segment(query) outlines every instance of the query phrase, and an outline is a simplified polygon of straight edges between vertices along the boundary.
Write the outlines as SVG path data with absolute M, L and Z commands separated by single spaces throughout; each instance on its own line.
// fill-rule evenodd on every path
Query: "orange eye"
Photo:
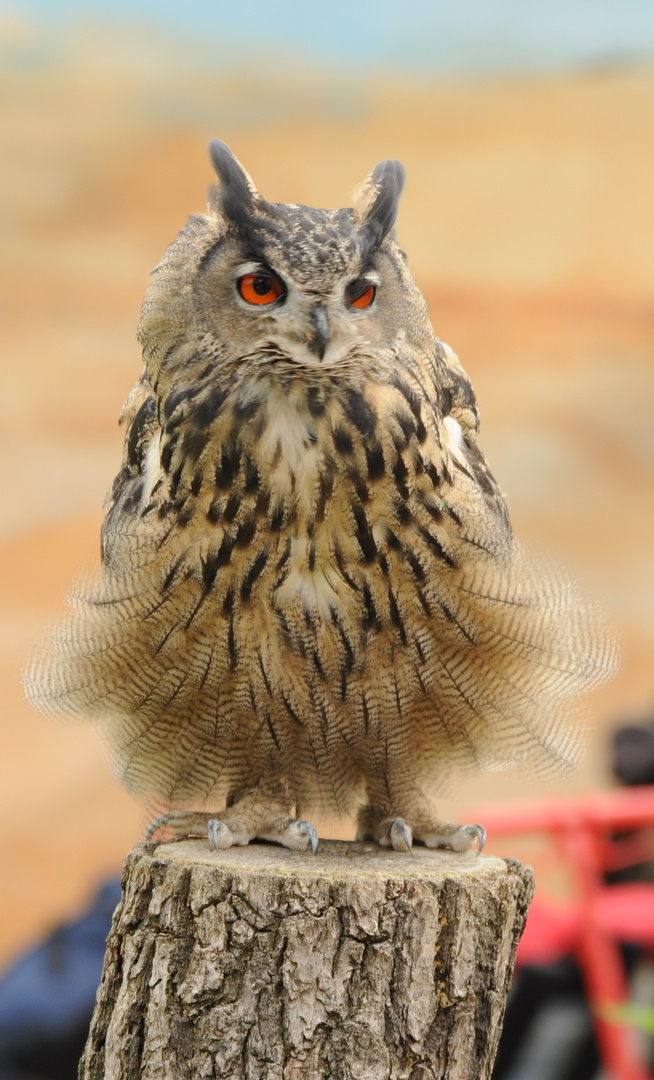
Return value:
M 248 274 L 239 279 L 238 286 L 240 294 L 248 303 L 258 305 L 269 305 L 279 298 L 284 292 L 284 286 L 279 278 L 265 275 Z
M 359 309 L 364 309 L 371 305 L 375 296 L 376 291 L 375 286 L 362 282 L 354 282 L 346 291 L 346 298 L 351 305 Z

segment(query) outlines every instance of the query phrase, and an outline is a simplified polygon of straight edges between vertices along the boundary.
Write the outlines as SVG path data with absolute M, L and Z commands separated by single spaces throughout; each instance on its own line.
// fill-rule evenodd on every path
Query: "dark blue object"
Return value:
M 120 898 L 120 877 L 114 877 L 103 884 L 90 907 L 79 919 L 57 927 L 45 941 L 21 956 L 0 978 L 0 1080 L 74 1080 L 79 1059 L 83 1050 L 101 976 L 106 937 L 109 931 L 113 912 Z

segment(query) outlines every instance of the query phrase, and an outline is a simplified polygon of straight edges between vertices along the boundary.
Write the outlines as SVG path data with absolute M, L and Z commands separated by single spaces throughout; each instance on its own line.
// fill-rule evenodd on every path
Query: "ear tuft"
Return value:
M 380 243 L 393 227 L 397 214 L 399 199 L 404 186 L 406 173 L 403 165 L 398 160 L 390 159 L 378 164 L 364 182 L 355 198 L 355 212 L 361 226 L 371 233 L 376 243 Z
M 224 142 L 214 138 L 209 142 L 209 156 L 220 181 L 220 185 L 212 185 L 209 190 L 209 203 L 211 208 L 220 210 L 228 219 L 238 223 L 249 213 L 258 194 L 253 182 L 241 164 Z

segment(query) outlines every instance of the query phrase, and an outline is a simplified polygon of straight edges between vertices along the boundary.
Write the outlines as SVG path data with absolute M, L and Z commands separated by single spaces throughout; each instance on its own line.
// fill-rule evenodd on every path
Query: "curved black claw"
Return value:
M 210 845 L 216 850 L 221 851 L 226 850 L 232 846 L 234 842 L 233 837 L 227 825 L 217 819 L 209 820 L 207 828 Z
M 390 838 L 392 847 L 395 851 L 408 852 L 412 850 L 412 835 L 410 830 L 403 818 L 396 818 L 393 822 L 390 829 Z
M 301 820 L 294 823 L 295 827 L 294 831 L 298 833 L 302 836 L 307 836 L 310 842 L 313 855 L 317 854 L 319 847 L 319 839 L 317 831 L 312 823 L 304 820 Z
M 478 846 L 475 855 L 480 855 L 484 847 L 487 837 L 486 829 L 481 824 L 473 824 L 475 825 L 466 826 L 464 831 L 475 838 L 478 842 Z

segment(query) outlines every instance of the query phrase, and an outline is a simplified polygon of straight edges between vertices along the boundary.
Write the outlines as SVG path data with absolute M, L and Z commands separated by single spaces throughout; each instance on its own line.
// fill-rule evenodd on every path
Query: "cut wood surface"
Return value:
M 533 871 L 517 861 L 415 848 L 408 856 L 366 844 L 323 840 L 317 857 L 261 843 L 217 853 L 204 841 L 189 840 L 165 845 L 138 845 L 125 861 L 122 901 L 114 915 L 97 1002 L 79 1080 L 230 1078 L 234 1080 L 397 1080 L 482 1080 L 491 1074 L 517 947 L 533 891 Z

